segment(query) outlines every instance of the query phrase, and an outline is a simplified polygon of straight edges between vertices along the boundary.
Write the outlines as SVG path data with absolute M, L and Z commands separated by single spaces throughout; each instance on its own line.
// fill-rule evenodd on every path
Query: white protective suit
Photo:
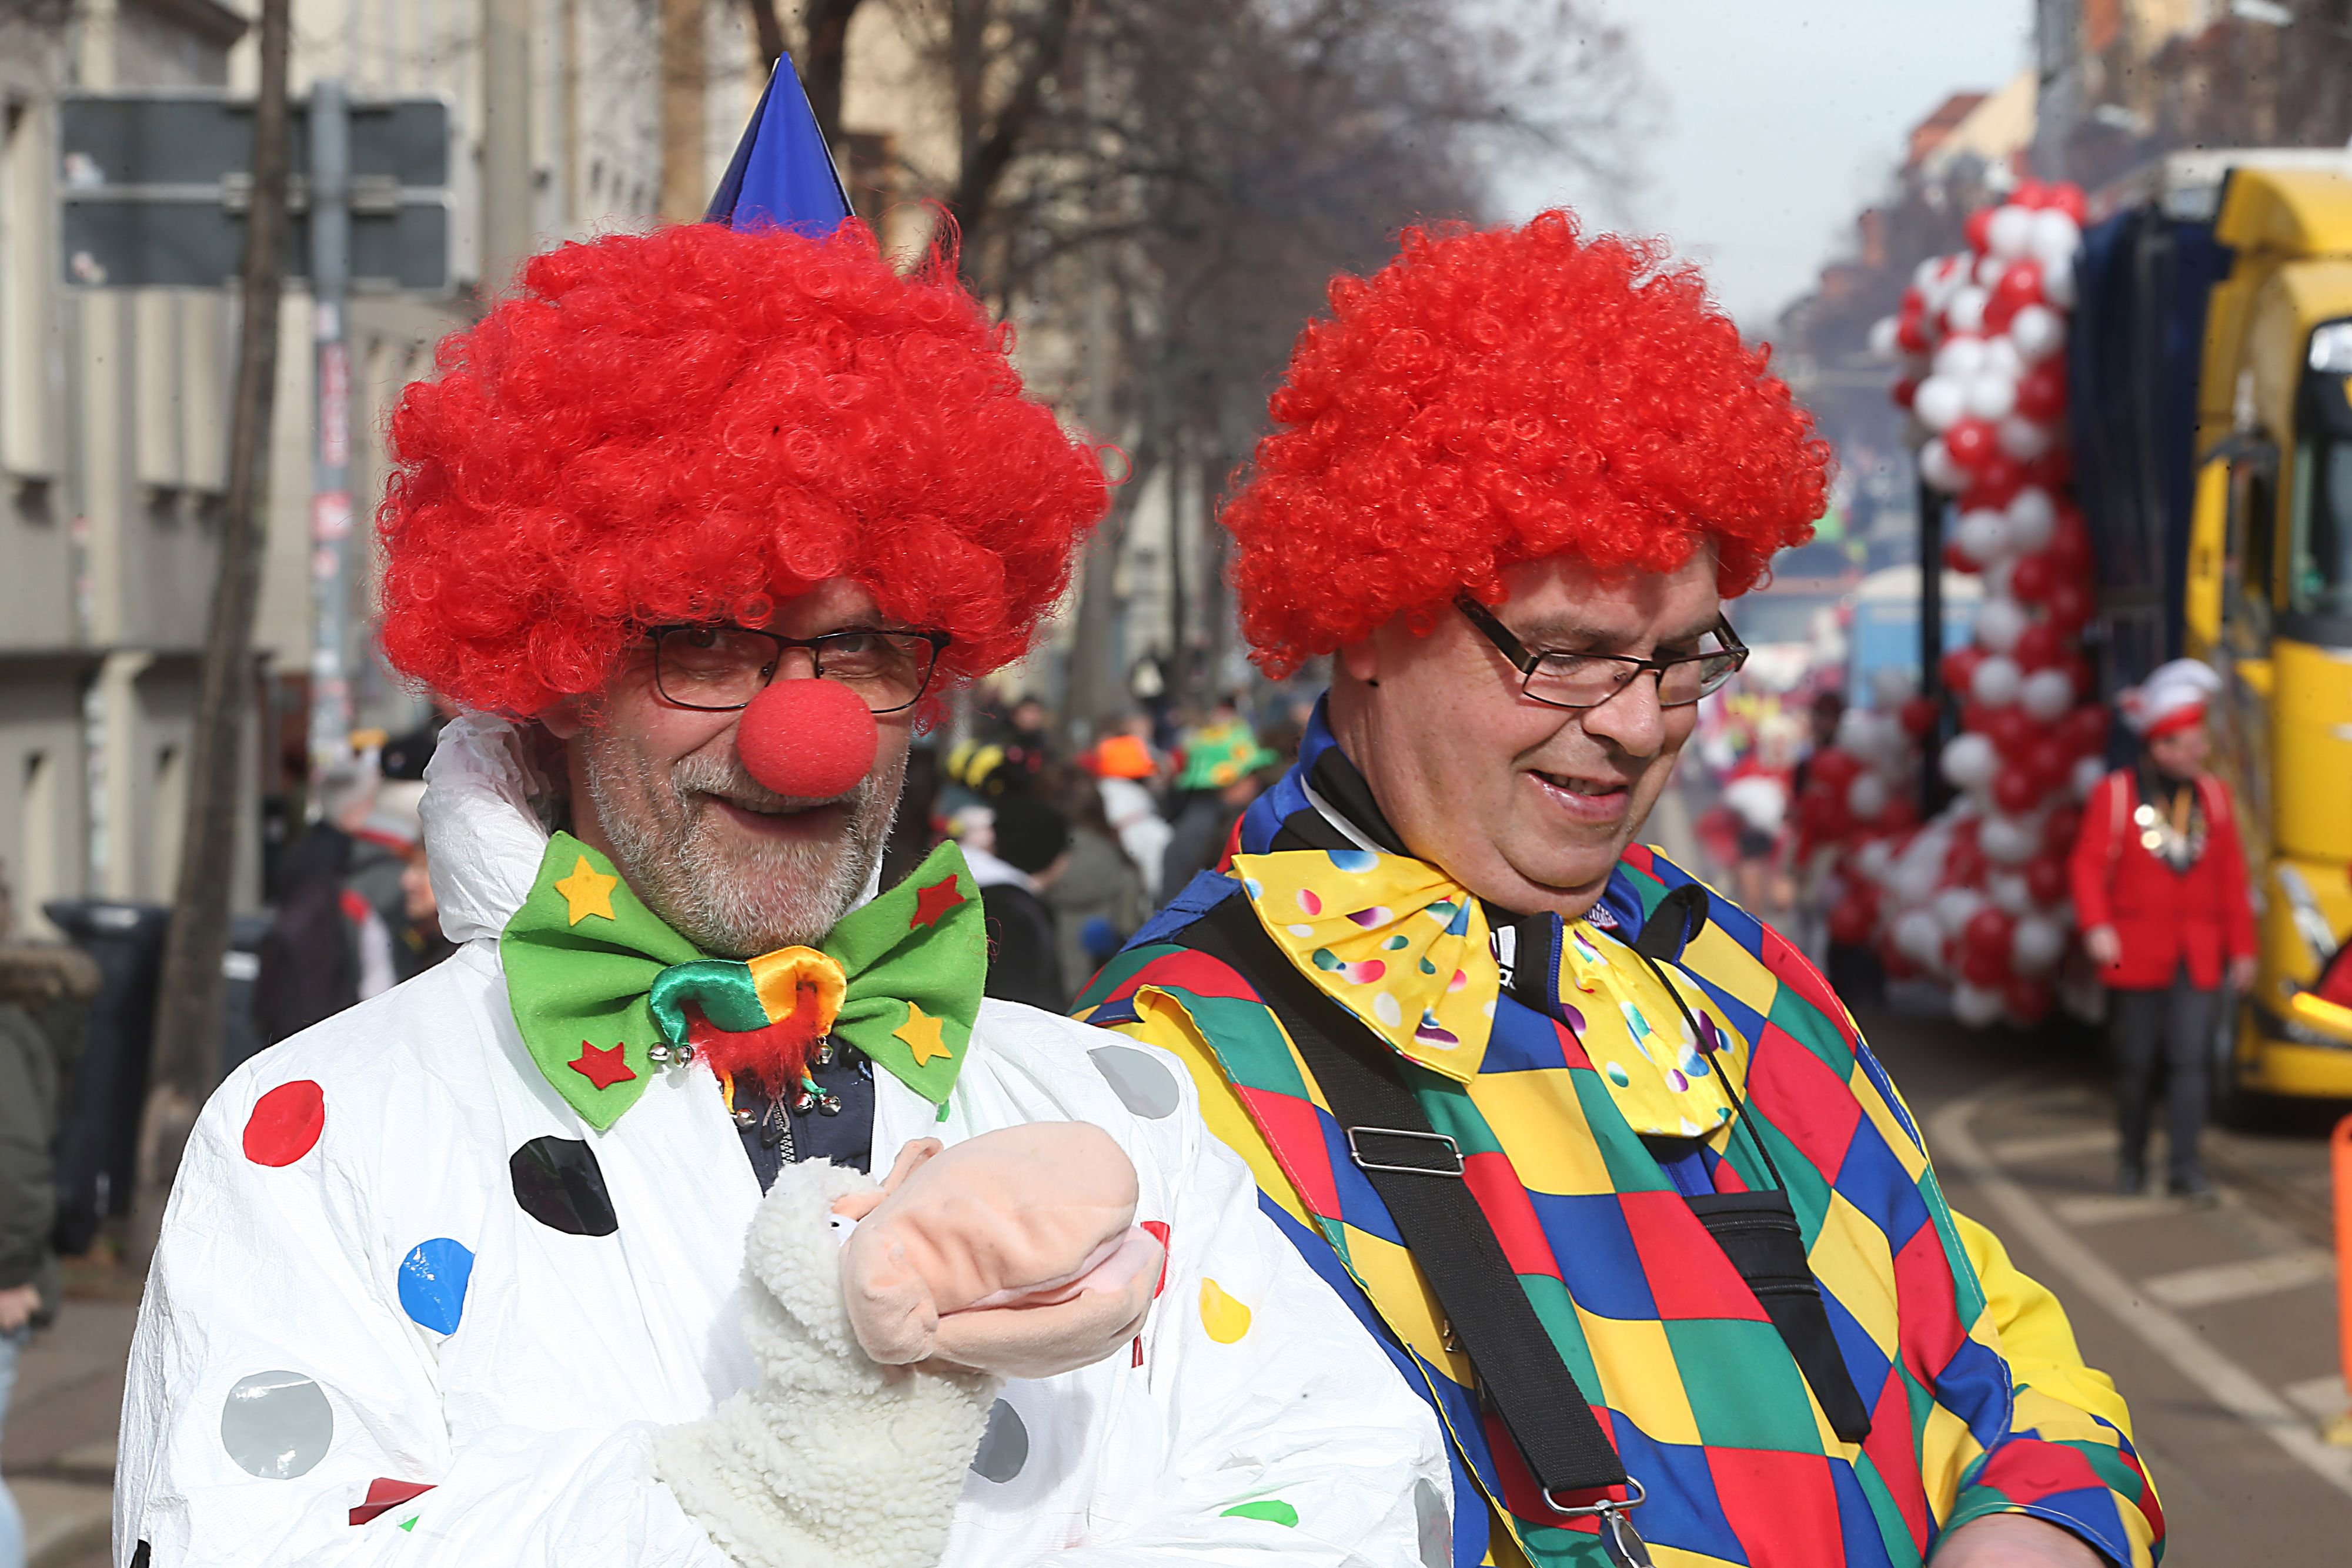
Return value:
M 264 1052 L 235 1071 L 204 1109 L 172 1194 L 130 1362 L 114 1510 L 117 1565 L 455 1564 L 468 1568 L 728 1568 L 648 1462 L 656 1430 L 698 1420 L 761 1376 L 744 1335 L 746 1236 L 762 1196 L 715 1082 L 701 1066 L 667 1071 L 604 1134 L 585 1124 L 543 1079 L 512 1022 L 496 937 L 530 888 L 547 841 L 502 725 L 467 717 L 452 726 L 435 760 L 424 814 L 443 924 L 460 951 L 439 967 Z M 1135 1357 L 1125 1352 L 1076 1373 L 1004 1385 L 956 1500 L 944 1563 L 1000 1568 L 1045 1560 L 1069 1568 L 1250 1563 L 1388 1568 L 1444 1562 L 1450 1484 L 1434 1420 L 1350 1314 L 1261 1214 L 1248 1171 L 1202 1128 L 1189 1076 L 1170 1059 L 1040 1010 L 987 1001 L 945 1117 L 887 1073 L 877 1073 L 871 1166 L 878 1175 L 914 1137 L 948 1140 L 1038 1120 L 1085 1120 L 1108 1130 L 1138 1167 L 1138 1220 L 1166 1225 L 1169 1268 Z M 520 1207 L 523 1146 L 551 1138 L 585 1145 L 607 1205 L 570 1186 L 589 1221 L 562 1229 Z

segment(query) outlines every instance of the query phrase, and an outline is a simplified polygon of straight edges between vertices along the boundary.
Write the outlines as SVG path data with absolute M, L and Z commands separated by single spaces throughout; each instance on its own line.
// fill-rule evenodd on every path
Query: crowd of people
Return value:
M 928 809 L 911 787 L 900 816 L 925 823 L 927 834 L 893 849 L 911 865 L 938 842 L 951 838 L 961 845 L 987 904 L 991 962 L 987 994 L 1059 1010 L 1168 897 L 1223 859 L 1241 815 L 1296 758 L 1299 725 L 1276 710 L 1261 734 L 1244 695 L 1226 693 L 1189 722 L 1172 705 L 1158 715 L 1139 708 L 1124 714 L 1095 742 L 1067 754 L 1055 743 L 1049 714 L 1041 700 L 1026 695 L 1006 706 L 984 696 L 977 706 L 976 737 L 948 748 Z

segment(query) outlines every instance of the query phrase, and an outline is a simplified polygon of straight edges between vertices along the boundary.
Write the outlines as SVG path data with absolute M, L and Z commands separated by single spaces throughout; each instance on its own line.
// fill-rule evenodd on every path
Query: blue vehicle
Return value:
M 1853 596 L 1852 620 L 1848 633 L 1847 694 L 1851 702 L 1866 708 L 1874 705 L 1874 676 L 1882 669 L 1899 669 L 1918 676 L 1920 576 L 1915 563 L 1881 569 L 1865 576 Z M 1984 597 L 1982 581 L 1978 576 L 1946 570 L 1943 575 L 1943 647 L 1948 653 L 1969 643 L 1977 608 Z

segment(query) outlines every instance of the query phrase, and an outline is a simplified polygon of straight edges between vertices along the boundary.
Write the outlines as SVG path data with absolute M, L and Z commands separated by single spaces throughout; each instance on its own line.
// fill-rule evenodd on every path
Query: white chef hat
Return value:
M 2126 724 L 2144 737 L 2154 738 L 2202 722 L 2210 700 L 2222 690 L 2221 677 L 2207 664 L 2194 659 L 2177 659 L 2157 667 L 2140 685 L 2123 694 L 2119 703 Z

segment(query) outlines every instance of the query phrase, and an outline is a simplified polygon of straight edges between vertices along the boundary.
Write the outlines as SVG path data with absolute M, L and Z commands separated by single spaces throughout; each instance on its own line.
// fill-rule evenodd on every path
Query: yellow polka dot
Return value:
M 1200 1310 L 1204 1328 L 1213 1340 L 1221 1343 L 1234 1343 L 1242 1339 L 1250 1329 L 1252 1315 L 1250 1309 L 1226 1293 L 1213 1279 L 1204 1279 L 1201 1289 Z

